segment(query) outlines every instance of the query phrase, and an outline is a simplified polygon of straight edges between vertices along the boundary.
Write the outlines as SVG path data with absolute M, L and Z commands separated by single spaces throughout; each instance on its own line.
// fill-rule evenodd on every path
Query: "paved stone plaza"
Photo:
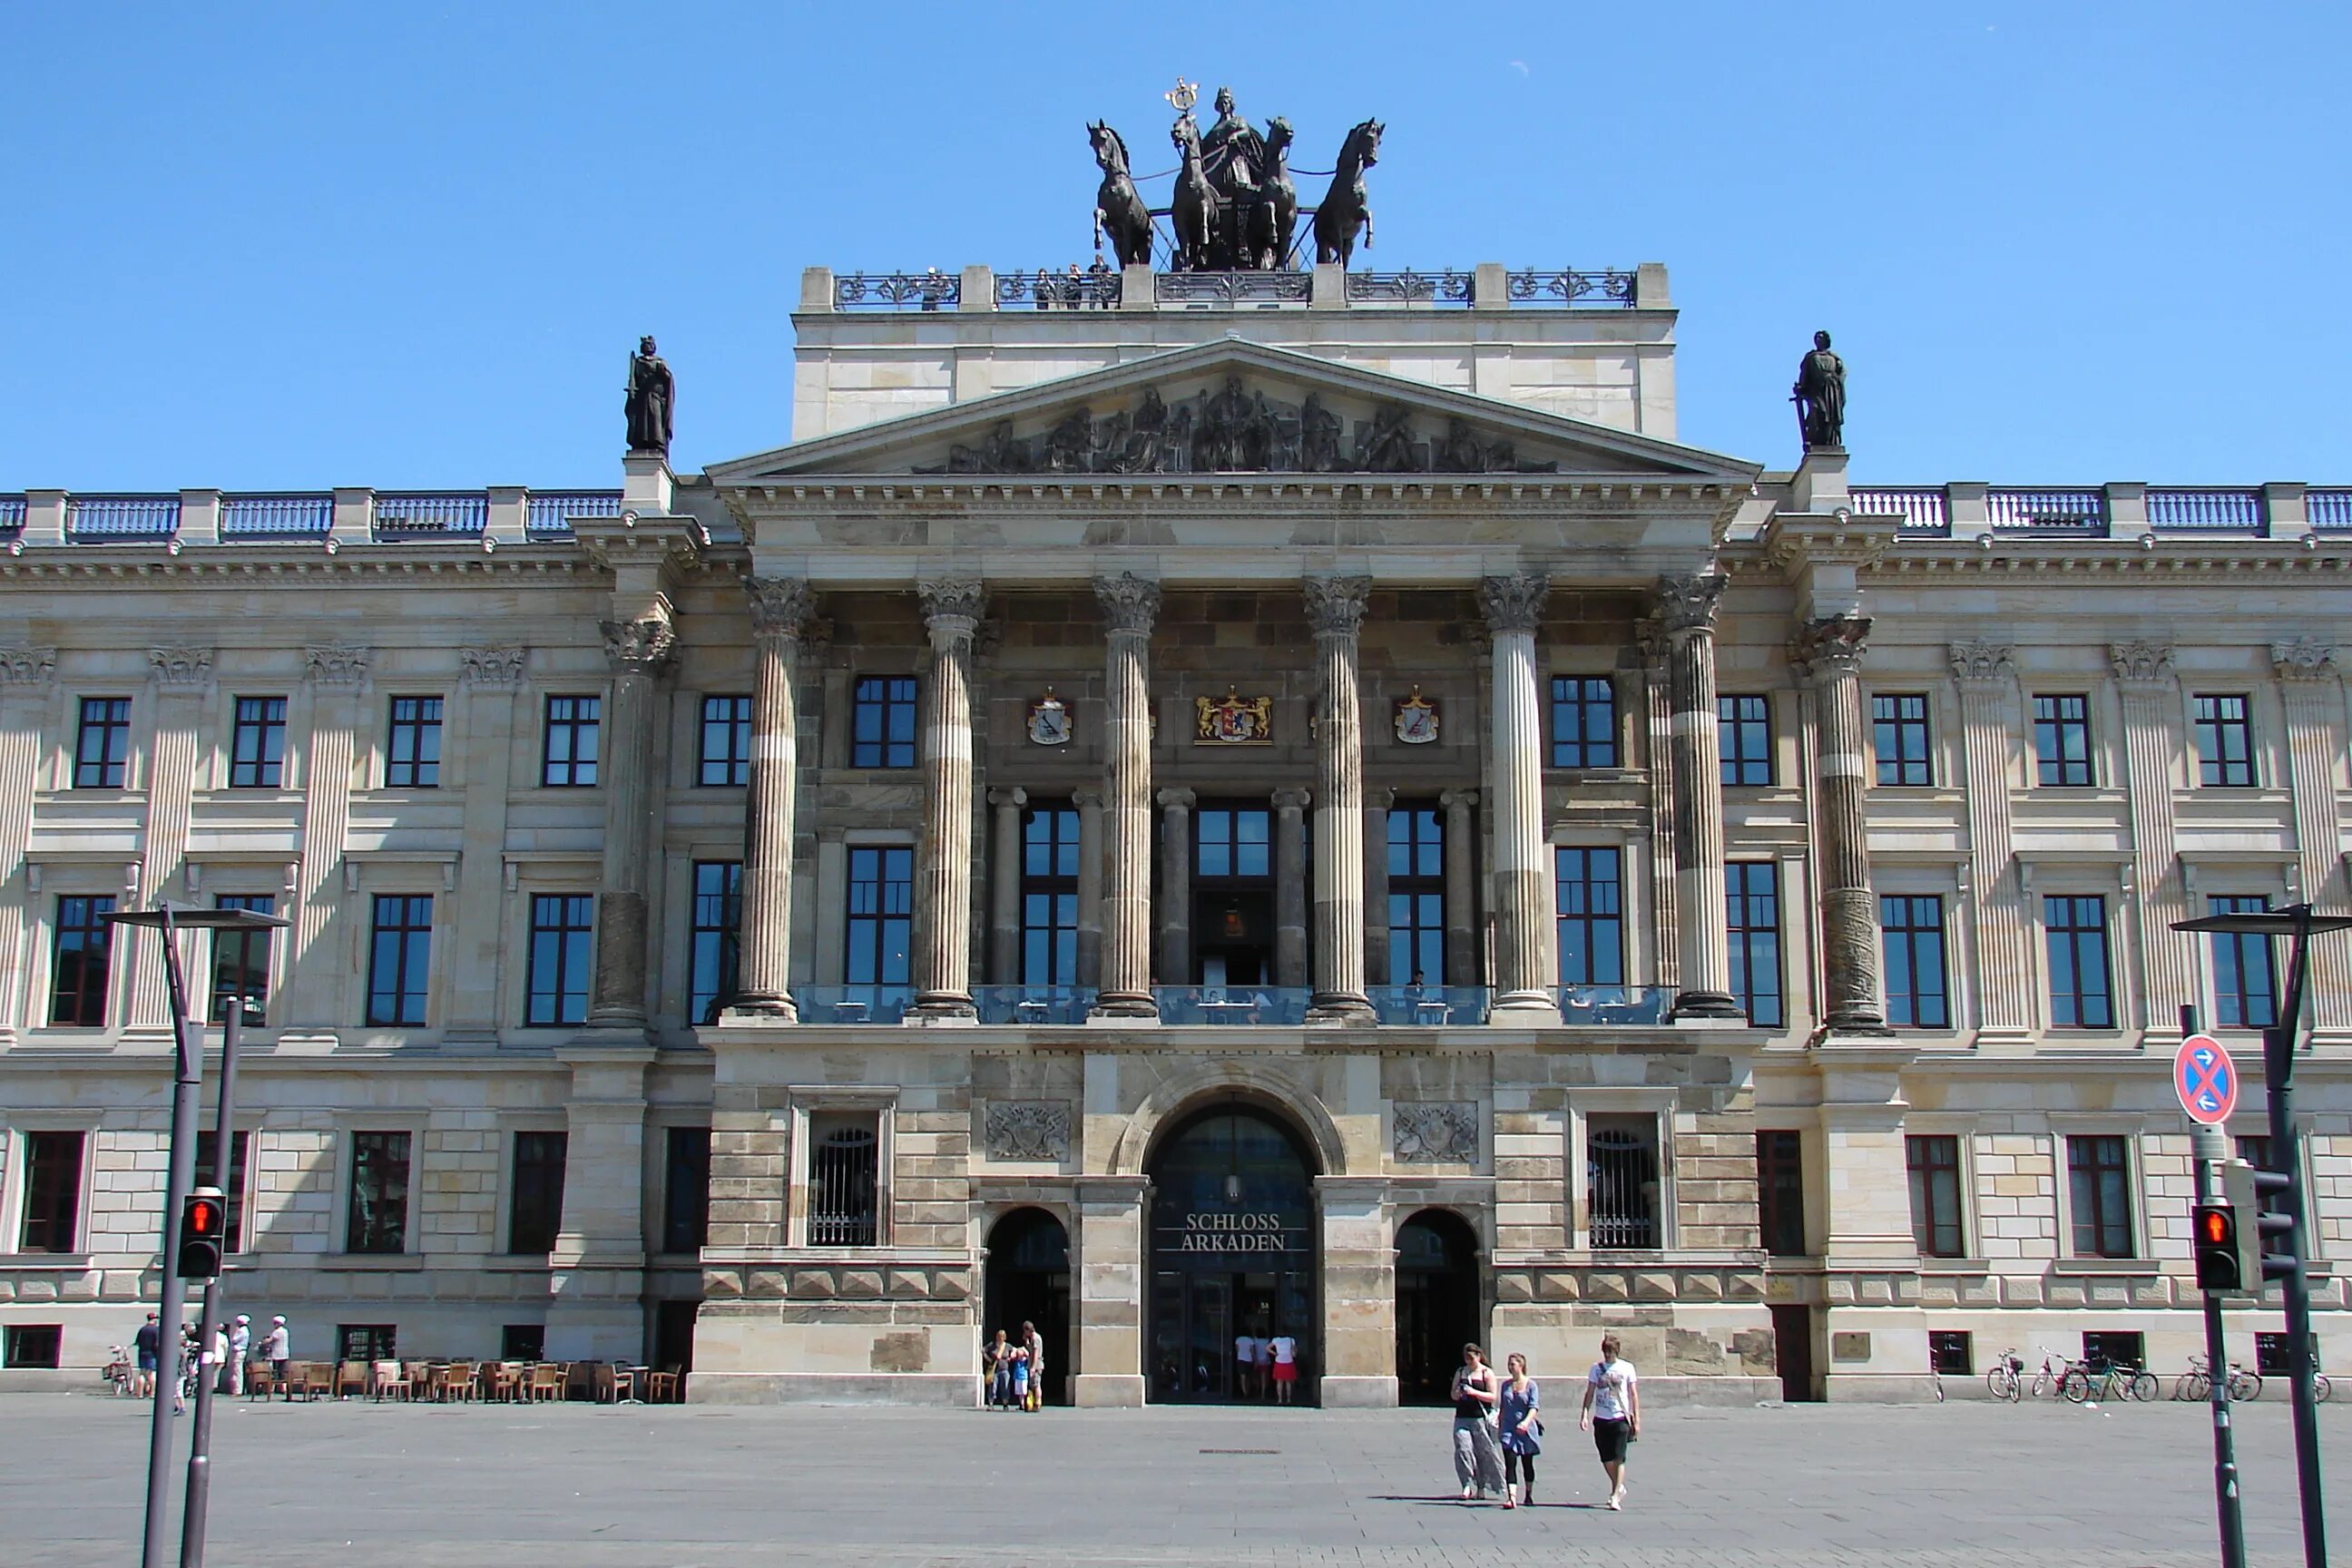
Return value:
M 1409 1564 L 1580 1562 L 1676 1566 L 1881 1563 L 1928 1568 L 2013 1564 L 2191 1565 L 2214 1562 L 2206 1430 L 2200 1407 L 1804 1407 L 1658 1412 L 1637 1451 L 1628 1512 L 1604 1513 L 1589 1447 L 1572 1429 L 1556 1432 L 1534 1511 L 1454 1502 L 1444 1412 L 1055 1411 L 1034 1416 L 896 1410 L 375 1406 L 356 1403 L 224 1407 L 217 1426 L 213 1564 L 616 1565 L 853 1562 L 887 1568 L 928 1564 L 1099 1564 L 1142 1568 L 1226 1563 Z M 0 1556 L 61 1568 L 127 1562 L 138 1540 L 144 1426 L 132 1405 L 93 1396 L 18 1395 L 0 1418 Z M 2256 1563 L 2298 1563 L 2287 1408 L 2269 1402 L 2242 1413 L 2250 1538 Z M 2324 1434 L 2339 1449 L 2352 1443 L 2352 1417 L 2325 1409 Z M 2331 1529 L 2352 1542 L 2341 1466 Z

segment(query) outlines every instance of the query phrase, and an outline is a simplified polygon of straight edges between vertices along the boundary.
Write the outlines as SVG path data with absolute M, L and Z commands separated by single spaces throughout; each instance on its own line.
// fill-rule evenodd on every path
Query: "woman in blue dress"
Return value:
M 1504 1496 L 1506 1509 L 1534 1503 L 1535 1458 L 1540 1451 L 1539 1390 L 1528 1374 L 1526 1356 L 1515 1352 L 1507 1358 L 1507 1375 L 1499 1393 L 1499 1445 L 1502 1450 L 1506 1479 Z M 1520 1471 L 1524 1470 L 1525 1497 L 1518 1495 Z

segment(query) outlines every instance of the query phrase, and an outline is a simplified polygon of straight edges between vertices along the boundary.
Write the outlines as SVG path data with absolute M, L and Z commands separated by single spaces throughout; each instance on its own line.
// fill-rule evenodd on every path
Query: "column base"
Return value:
M 977 1007 L 968 995 L 951 992 L 919 994 L 907 1014 L 907 1022 L 922 1026 L 938 1026 L 977 1025 Z
M 1490 1013 L 1489 1025 L 1517 1027 L 1559 1027 L 1562 1022 L 1558 998 L 1546 989 L 1504 992 L 1495 999 Z
M 788 996 L 740 997 L 735 1004 L 721 1010 L 719 1020 L 719 1026 L 761 1024 L 798 1024 L 796 1006 Z
M 1310 1026 L 1370 1026 L 1377 1022 L 1377 1016 L 1368 997 L 1359 993 L 1337 992 L 1316 993 L 1311 998 L 1306 1022 Z
M 1699 990 L 1686 990 L 1679 993 L 1668 1016 L 1668 1022 L 1678 1022 L 1687 1019 L 1744 1021 L 1746 1015 L 1736 998 L 1727 993 Z
M 1886 1040 L 1895 1038 L 1895 1031 L 1887 1026 L 1882 1016 L 1873 1014 L 1842 1014 L 1833 1011 L 1828 1016 L 1809 1043 L 1817 1046 L 1833 1039 Z
M 1127 1408 L 1140 1407 L 1145 1404 L 1146 1381 L 1141 1375 L 1114 1374 L 1076 1374 L 1070 1379 L 1071 1397 L 1074 1406 Z
M 1088 1022 L 1108 1021 L 1129 1023 L 1147 1020 L 1157 1023 L 1159 1016 L 1156 999 L 1147 993 L 1106 993 L 1100 994 L 1088 1016 Z

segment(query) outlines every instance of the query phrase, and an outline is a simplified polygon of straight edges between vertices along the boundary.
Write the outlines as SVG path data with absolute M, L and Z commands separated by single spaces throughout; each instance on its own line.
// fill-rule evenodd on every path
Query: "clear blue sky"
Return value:
M 1095 177 L 1082 122 L 1107 116 L 1136 148 L 1163 147 L 1171 79 L 1233 84 L 1251 118 L 1289 117 L 1301 168 L 1326 168 L 1348 124 L 1378 114 L 1389 127 L 1372 187 L 1380 266 L 1669 264 L 1680 321 L 1683 438 L 1779 467 L 1793 459 L 1788 383 L 1811 331 L 1827 325 L 1848 361 L 1855 475 L 1875 480 L 2352 480 L 2352 218 L 2341 96 L 2352 5 L 1647 4 L 815 5 L 310 4 L 16 5 L 7 19 L 12 86 L 0 132 L 10 191 L 0 261 L 16 362 L 0 398 L 0 489 L 617 484 L 625 362 L 639 332 L 655 331 L 681 384 L 676 462 L 689 468 L 781 443 L 789 428 L 791 320 L 801 268 L 1061 265 L 1087 254 Z

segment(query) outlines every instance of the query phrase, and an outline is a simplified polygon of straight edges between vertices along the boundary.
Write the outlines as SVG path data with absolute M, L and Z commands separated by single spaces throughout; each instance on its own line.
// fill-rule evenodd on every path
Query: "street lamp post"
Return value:
M 2290 942 L 2285 997 L 2276 1022 L 2264 1032 L 2264 1079 L 2271 1146 L 2278 1174 L 2285 1179 L 2280 1205 L 2291 1224 L 2288 1241 L 2293 1255 L 2283 1279 L 2301 1516 L 2306 1568 L 2325 1568 L 2327 1563 L 2306 1267 L 2311 1232 L 2304 1198 L 2301 1158 L 2293 1108 L 2294 1046 L 2305 1005 L 2310 939 L 2315 934 L 2352 930 L 2352 915 L 2320 915 L 2306 902 L 2271 910 L 2211 915 L 2174 924 L 2172 929 L 2194 932 L 2287 937 Z M 2216 1363 L 2210 1370 L 2217 1380 L 2227 1378 L 2227 1365 Z M 2261 1279 L 2247 1281 L 2248 1289 L 2260 1289 Z
M 288 925 L 286 919 L 243 910 L 182 908 L 164 903 L 150 910 L 116 912 L 107 917 L 113 925 L 157 930 L 161 935 L 174 1040 L 174 1076 L 165 1198 L 161 1231 L 157 1375 L 152 1413 L 142 1568 L 167 1568 L 169 1478 L 172 1450 L 172 1405 L 178 1393 L 178 1352 L 186 1287 L 179 1276 L 179 1225 L 193 1182 L 201 1086 L 203 1030 L 189 1019 L 184 984 L 175 938 L 182 930 L 268 931 Z M 202 1561 L 202 1501 L 184 1523 L 183 1561 Z M 215 1151 L 215 1164 L 225 1177 L 229 1163 L 227 1046 L 225 1042 L 221 1144 Z M 216 1319 L 219 1291 L 209 1291 L 198 1357 L 200 1409 L 203 1385 L 203 1362 Z M 208 1458 L 199 1433 L 193 1458 Z M 201 1489 L 191 1474 L 192 1500 Z M 187 1557 L 191 1540 L 196 1555 Z

